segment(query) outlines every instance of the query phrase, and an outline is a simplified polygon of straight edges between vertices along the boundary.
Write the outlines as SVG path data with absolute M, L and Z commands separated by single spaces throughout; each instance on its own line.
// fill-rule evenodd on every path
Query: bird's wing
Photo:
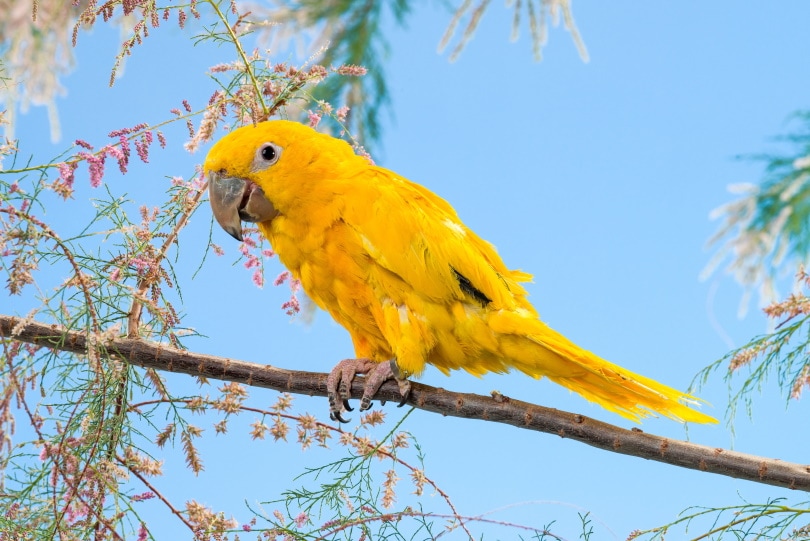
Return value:
M 519 282 L 529 281 L 532 277 L 524 272 L 508 270 L 493 246 L 479 237 L 462 223 L 454 209 L 444 200 L 427 189 L 383 168 L 373 167 L 365 171 L 363 182 L 353 183 L 352 193 L 342 211 L 343 221 L 356 232 L 373 263 L 391 274 L 392 280 L 400 279 L 417 294 L 436 302 L 448 302 L 462 300 L 499 309 L 531 308 L 525 300 L 526 292 Z

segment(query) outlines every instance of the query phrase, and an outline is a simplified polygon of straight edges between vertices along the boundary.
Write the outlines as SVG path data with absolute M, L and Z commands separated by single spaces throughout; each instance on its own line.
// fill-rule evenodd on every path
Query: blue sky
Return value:
M 406 30 L 390 27 L 391 52 L 386 64 L 394 109 L 374 158 L 380 164 L 426 186 L 452 203 L 468 226 L 496 245 L 508 265 L 535 274 L 529 292 L 543 319 L 581 345 L 618 364 L 683 390 L 699 370 L 766 328 L 755 303 L 744 320 L 737 316 L 742 289 L 721 272 L 702 282 L 697 278 L 713 252 L 704 245 L 718 225 L 708 219 L 709 211 L 731 199 L 726 185 L 759 180 L 763 166 L 735 156 L 782 148 L 770 139 L 787 131 L 789 114 L 807 106 L 808 66 L 806 23 L 810 5 L 787 1 L 771 8 L 720 1 L 692 6 L 611 2 L 576 2 L 574 12 L 592 60 L 584 64 L 563 28 L 552 29 L 542 63 L 533 63 L 527 26 L 516 43 L 509 43 L 511 11 L 492 4 L 474 38 L 455 64 L 435 50 L 451 14 L 437 5 L 415 7 Z M 624 539 L 631 530 L 664 524 L 687 506 L 721 506 L 784 496 L 797 502 L 799 494 L 599 451 L 576 442 L 482 422 L 451 419 L 416 411 L 404 423 L 424 449 L 426 472 L 448 493 L 462 514 L 475 515 L 521 502 L 533 502 L 495 513 L 492 518 L 540 527 L 557 518 L 557 534 L 576 539 L 576 511 L 591 511 L 600 539 Z M 100 27 L 80 37 L 76 70 L 64 80 L 68 92 L 59 102 L 63 141 L 49 144 L 46 113 L 38 108 L 18 118 L 21 155 L 33 154 L 36 162 L 47 160 L 79 137 L 101 146 L 110 130 L 161 119 L 184 98 L 201 106 L 214 89 L 204 69 L 232 57 L 226 48 L 190 47 L 189 32 L 168 27 L 156 33 L 128 59 L 124 76 L 112 90 L 106 86 L 119 37 Z M 213 240 L 228 250 L 227 257 L 210 260 L 192 280 L 206 245 L 211 213 L 202 207 L 184 237 L 178 260 L 187 323 L 206 337 L 187 342 L 191 349 L 290 368 L 325 371 L 352 352 L 348 335 L 324 313 L 291 321 L 279 308 L 288 291 L 270 286 L 257 292 L 245 270 L 231 266 L 237 244 L 216 228 Z M 197 478 L 185 471 L 179 453 L 168 453 L 163 488 L 179 500 L 194 498 L 245 521 L 251 518 L 243 504 L 275 499 L 297 473 L 341 455 L 341 450 L 300 452 L 296 445 L 252 442 L 237 421 L 227 436 L 214 436 L 209 421 L 199 420 L 208 433 L 202 442 L 206 471 Z M 689 428 L 694 442 L 798 462 L 808 462 L 797 426 L 808 417 L 806 400 L 788 406 L 771 383 L 757 399 L 752 418 L 738 417 L 734 439 L 725 425 Z M 626 427 L 632 424 L 550 383 L 516 375 L 476 377 L 427 370 L 422 382 L 458 391 L 488 394 L 493 388 L 509 396 L 583 414 Z M 126 177 L 107 176 L 113 192 L 127 192 L 136 203 L 159 204 L 169 175 L 190 176 L 207 148 L 190 157 L 183 149 L 182 129 L 171 131 L 167 150 L 153 150 L 149 166 L 136 166 Z M 72 202 L 48 208 L 48 216 L 68 229 L 71 216 L 89 210 L 88 198 L 96 196 L 85 182 Z M 729 397 L 719 375 L 700 393 L 722 417 Z M 645 421 L 643 430 L 675 438 L 686 437 L 683 427 L 666 419 Z M 297 406 L 327 420 L 325 399 L 296 398 Z M 155 502 L 144 502 L 144 511 L 167 521 L 163 539 L 178 530 Z M 199 392 L 189 377 L 168 376 L 178 395 Z M 275 393 L 256 389 L 250 400 L 265 407 L 275 400 Z M 31 297 L 12 301 L 20 314 L 35 303 Z M 270 279 L 283 269 L 273 260 L 267 270 Z M 387 405 L 392 423 L 402 413 Z M 496 530 L 507 538 L 517 532 Z

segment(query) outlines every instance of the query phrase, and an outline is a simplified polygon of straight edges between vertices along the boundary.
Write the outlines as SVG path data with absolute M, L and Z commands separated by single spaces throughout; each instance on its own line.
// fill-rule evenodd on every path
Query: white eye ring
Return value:
M 266 168 L 278 162 L 282 153 L 282 148 L 277 144 L 270 142 L 262 144 L 258 149 L 254 158 L 254 165 L 253 170 L 258 171 Z

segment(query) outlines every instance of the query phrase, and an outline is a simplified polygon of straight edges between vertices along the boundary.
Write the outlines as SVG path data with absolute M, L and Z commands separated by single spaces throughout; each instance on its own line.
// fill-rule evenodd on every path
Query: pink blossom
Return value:
M 161 148 L 165 148 L 167 143 L 164 135 L 161 131 L 157 131 L 157 135 L 159 143 L 161 147 Z
M 182 103 L 187 113 L 188 112 L 192 112 L 192 108 L 188 101 L 184 99 L 183 101 L 182 99 Z
M 290 278 L 290 274 L 289 271 L 284 271 L 275 278 L 273 286 L 278 286 L 282 284 L 288 279 Z
M 321 115 L 313 112 L 312 111 L 308 111 L 309 126 L 313 128 L 317 126 L 319 123 L 321 119 Z
M 349 111 L 349 107 L 345 105 L 337 109 L 335 113 L 337 118 L 340 122 L 344 122 L 346 119 L 347 115 Z
M 355 65 L 350 65 L 346 64 L 339 67 L 335 70 L 338 74 L 346 76 L 362 76 L 366 74 L 368 70 L 364 67 Z
M 119 268 L 115 268 L 110 274 L 109 276 L 109 280 L 115 282 L 117 282 L 120 278 L 120 270 Z
M 355 149 L 358 155 L 364 158 L 368 161 L 370 165 L 375 165 L 374 161 L 370 154 L 365 150 L 365 148 L 359 145 L 355 145 Z
M 120 148 L 121 155 L 118 158 L 119 169 L 123 175 L 127 172 L 127 167 L 130 154 L 130 148 L 129 141 L 126 136 L 122 134 L 119 138 Z
M 215 65 L 208 68 L 209 73 L 222 73 L 236 69 L 233 63 L 221 63 Z
M 280 90 L 279 85 L 268 79 L 264 82 L 262 91 L 264 95 L 275 97 L 279 94 Z
M 269 249 L 265 249 L 263 250 L 262 251 L 262 255 L 266 258 L 270 258 L 274 256 L 275 254 L 273 250 Z
M 110 138 L 114 138 L 122 136 L 131 134 L 144 129 L 149 126 L 145 123 L 140 123 L 132 127 L 127 127 L 116 130 L 111 131 L 108 135 Z
M 96 155 L 83 152 L 77 154 L 80 159 L 85 160 L 88 164 L 90 175 L 90 180 L 91 186 L 95 188 L 100 186 L 104 175 L 104 164 L 106 156 L 105 152 L 102 152 Z
M 284 302 L 281 307 L 284 310 L 286 314 L 291 316 L 296 314 L 300 312 L 301 308 L 300 303 L 296 295 L 293 293 L 288 301 Z
M 148 163 L 148 145 L 141 141 L 137 139 L 134 143 L 136 148 L 137 153 L 142 162 Z
M 78 139 L 74 141 L 76 145 L 84 148 L 88 150 L 93 150 L 93 146 L 86 142 L 86 141 L 79 139 Z
M 149 491 L 139 494 L 133 495 L 131 499 L 133 501 L 143 501 L 151 499 L 156 497 L 156 496 L 153 492 Z
M 254 271 L 254 272 L 252 276 L 252 280 L 255 285 L 260 288 L 262 288 L 264 284 L 264 280 L 262 270 L 259 268 Z
M 224 251 L 220 246 L 213 243 L 210 244 L 210 245 L 215 255 L 220 256 L 224 255 Z
M 220 101 L 224 98 L 224 92 L 220 90 L 216 90 L 210 97 L 208 103 L 209 106 L 213 106 L 216 103 Z
M 130 264 L 134 266 L 138 271 L 142 271 L 148 268 L 149 264 L 148 262 L 142 259 L 138 258 L 133 258 L 131 259 L 130 260 Z
M 112 145 L 107 145 L 101 149 L 101 152 L 118 160 L 122 159 L 124 156 L 123 150 L 116 147 Z
M 57 165 L 60 174 L 60 178 L 68 187 L 72 187 L 74 180 L 74 175 L 77 164 L 76 162 L 62 162 Z
M 123 142 L 120 148 L 110 145 L 105 146 L 102 150 L 103 153 L 116 159 L 118 163 L 120 172 L 124 175 L 127 171 L 127 167 L 129 156 L 129 149 L 128 142 L 123 135 L 121 139 Z
M 303 512 L 301 512 L 294 520 L 297 527 L 300 528 L 302 527 L 308 522 L 309 518 L 307 514 Z
M 326 78 L 328 74 L 327 69 L 320 65 L 314 65 L 309 69 L 308 74 L 309 76 L 320 80 Z
M 138 534 L 137 541 L 146 541 L 148 538 L 148 531 L 146 527 L 145 523 L 141 523 L 141 524 L 138 530 Z
M 248 532 L 252 531 L 250 530 L 252 529 L 250 524 L 243 524 L 242 526 L 242 530 Z

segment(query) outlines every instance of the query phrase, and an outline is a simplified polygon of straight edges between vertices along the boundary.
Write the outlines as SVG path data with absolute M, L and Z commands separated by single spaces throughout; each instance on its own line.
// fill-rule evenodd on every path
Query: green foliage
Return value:
M 785 498 L 778 498 L 762 504 L 745 503 L 740 505 L 717 508 L 705 508 L 697 507 L 686 509 L 678 519 L 666 525 L 649 530 L 633 532 L 628 539 L 664 540 L 668 534 L 680 533 L 681 527 L 685 536 L 691 527 L 704 533 L 688 538 L 694 541 L 710 539 L 717 540 L 725 539 L 746 540 L 750 539 L 803 541 L 810 538 L 810 522 L 796 525 L 797 521 L 806 520 L 810 514 L 809 502 L 803 502 L 794 506 L 783 505 Z
M 711 268 L 730 253 L 733 258 L 729 269 L 745 287 L 761 286 L 761 295 L 771 303 L 764 311 L 772 321 L 773 331 L 755 338 L 708 366 L 696 376 L 695 383 L 703 385 L 716 370 L 726 367 L 725 379 L 729 382 L 730 396 L 727 421 L 731 424 L 741 404 L 750 415 L 754 391 L 761 391 L 772 378 L 788 400 L 799 398 L 804 388 L 810 385 L 810 301 L 807 295 L 810 279 L 803 267 L 798 271 L 795 292 L 781 300 L 775 300 L 773 283 L 780 270 L 793 267 L 807 260 L 810 250 L 810 237 L 807 233 L 810 226 L 810 112 L 798 112 L 794 118 L 800 125 L 796 131 L 778 139 L 792 147 L 792 152 L 783 155 L 763 154 L 752 157 L 765 163 L 765 173 L 759 185 L 742 187 L 743 197 L 718 209 L 715 214 L 724 216 L 725 222 L 712 241 L 731 235 L 715 257 Z M 742 380 L 737 389 L 736 382 Z
M 705 271 L 704 276 L 709 274 L 726 259 L 731 258 L 726 269 L 747 289 L 759 287 L 761 297 L 768 303 L 776 298 L 774 283 L 781 269 L 793 269 L 808 258 L 810 251 L 810 237 L 807 233 L 810 222 L 810 112 L 795 113 L 795 119 L 800 125 L 794 132 L 777 139 L 791 147 L 792 151 L 786 154 L 762 154 L 748 157 L 765 163 L 764 175 L 759 185 L 735 185 L 730 188 L 733 192 L 742 194 L 740 198 L 715 210 L 712 216 L 723 219 L 722 225 L 709 242 L 713 244 L 725 239 Z
M 774 223 L 781 224 L 782 237 L 779 241 L 784 242 L 785 246 L 775 245 L 773 252 L 773 266 L 779 265 L 781 259 L 777 256 L 783 251 L 798 259 L 805 259 L 810 252 L 810 237 L 806 234 L 810 223 L 810 111 L 795 112 L 794 118 L 800 125 L 796 131 L 776 139 L 789 144 L 794 151 L 787 155 L 761 154 L 752 157 L 766 163 L 765 174 L 756 195 L 756 211 L 747 229 L 749 233 L 767 231 Z
M 348 127 L 363 141 L 373 142 L 379 139 L 381 132 L 379 114 L 389 106 L 390 97 L 384 67 L 389 50 L 389 43 L 384 34 L 381 25 L 388 11 L 399 25 L 403 25 L 411 6 L 406 0 L 391 0 L 384 2 L 375 2 L 344 0 L 333 2 L 323 2 L 315 0 L 304 0 L 290 4 L 290 12 L 304 14 L 307 26 L 324 27 L 330 44 L 318 61 L 325 65 L 351 65 L 362 66 L 368 70 L 368 76 L 360 78 L 333 78 L 318 86 L 313 92 L 313 99 L 333 103 L 344 103 L 356 112 L 350 115 Z
M 810 385 L 810 315 L 802 315 L 783 321 L 774 332 L 762 335 L 752 340 L 745 345 L 730 352 L 701 371 L 696 377 L 693 384 L 705 384 L 714 372 L 726 368 L 725 378 L 729 385 L 730 397 L 727 412 L 727 420 L 731 427 L 741 405 L 751 415 L 755 393 L 763 390 L 768 381 L 774 379 L 788 401 L 799 398 L 804 388 Z M 735 382 L 742 378 L 738 388 Z
M 772 322 L 773 330 L 755 338 L 703 369 L 693 380 L 693 387 L 704 385 L 714 373 L 724 370 L 730 394 L 726 418 L 732 433 L 734 420 L 741 407 L 751 416 L 756 395 L 771 389 L 774 382 L 787 401 L 797 400 L 810 385 L 810 299 L 807 295 L 810 279 L 802 264 L 810 254 L 810 238 L 807 234 L 810 223 L 810 112 L 799 112 L 794 117 L 800 124 L 799 130 L 778 139 L 793 148 L 789 154 L 763 154 L 752 157 L 765 163 L 765 175 L 758 186 L 749 185 L 733 187 L 733 191 L 744 193 L 742 197 L 716 210 L 715 215 L 724 217 L 724 223 L 711 242 L 730 236 L 709 265 L 709 272 L 728 256 L 733 259 L 727 268 L 746 289 L 759 285 L 761 297 L 770 303 L 763 311 Z M 677 526 L 706 532 L 692 539 L 779 539 L 810 540 L 810 521 L 795 526 L 796 521 L 806 520 L 810 512 L 810 502 L 802 502 L 791 506 L 783 505 L 784 499 L 776 499 L 763 504 L 747 503 L 738 506 L 686 509 L 678 520 L 658 528 L 636 533 L 630 538 L 662 539 Z M 776 300 L 774 283 L 780 271 L 799 265 L 794 292 L 780 300 Z

